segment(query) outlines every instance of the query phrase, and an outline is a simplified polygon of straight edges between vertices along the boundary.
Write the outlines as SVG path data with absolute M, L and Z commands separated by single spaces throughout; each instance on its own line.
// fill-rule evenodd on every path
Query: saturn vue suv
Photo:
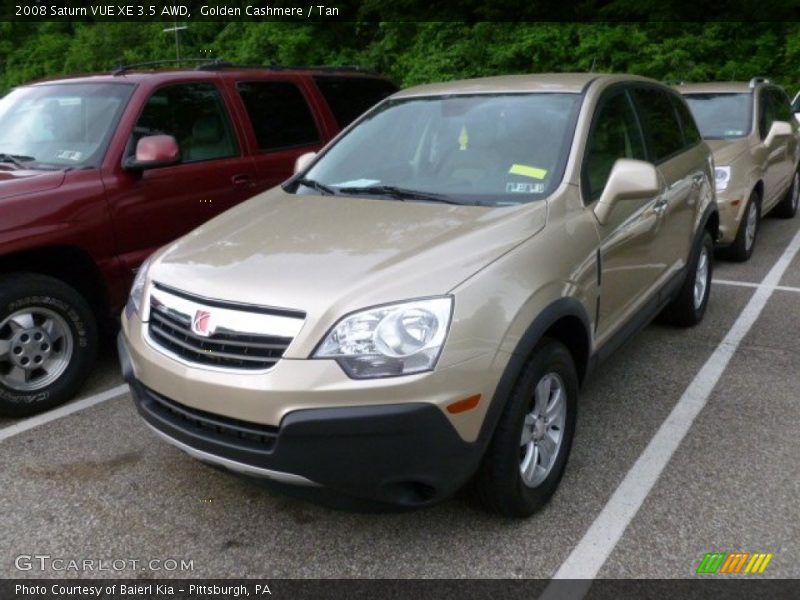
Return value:
M 781 218 L 793 218 L 797 211 L 800 194 L 800 172 L 797 167 L 800 156 L 800 136 L 789 98 L 784 90 L 764 78 L 754 78 L 748 82 L 730 82 L 683 84 L 676 88 L 684 95 L 703 136 L 713 151 L 715 162 L 716 185 L 720 214 L 720 250 L 725 257 L 739 262 L 748 260 L 754 251 L 761 218 L 769 212 Z
M 202 461 L 245 473 L 406 506 L 420 506 L 440 500 L 471 481 L 477 497 L 490 509 L 509 516 L 530 516 L 550 498 L 563 474 L 574 435 L 579 389 L 591 371 L 627 338 L 660 314 L 677 325 L 692 326 L 702 319 L 709 299 L 713 247 L 719 228 L 711 154 L 680 94 L 646 78 L 589 74 L 544 74 L 490 78 L 421 86 L 393 94 L 349 127 L 318 154 L 299 157 L 294 177 L 214 219 L 156 253 L 138 273 L 122 321 L 119 347 L 123 372 L 140 415 L 158 436 Z

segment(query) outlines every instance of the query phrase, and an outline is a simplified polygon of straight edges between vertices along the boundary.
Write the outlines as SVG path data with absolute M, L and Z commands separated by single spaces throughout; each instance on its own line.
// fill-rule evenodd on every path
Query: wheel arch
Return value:
M 87 252 L 75 246 L 51 246 L 0 256 L 0 274 L 15 273 L 33 273 L 49 276 L 59 280 L 73 288 L 85 298 L 100 324 L 110 313 L 110 299 L 105 281 L 98 267 Z
M 591 356 L 591 322 L 583 305 L 576 298 L 564 297 L 553 302 L 541 311 L 521 336 L 504 369 L 493 396 L 478 439 L 487 446 L 494 432 L 506 402 L 537 345 L 544 338 L 551 338 L 562 343 L 569 351 L 573 358 L 578 376 L 579 385 L 582 385 L 588 375 Z

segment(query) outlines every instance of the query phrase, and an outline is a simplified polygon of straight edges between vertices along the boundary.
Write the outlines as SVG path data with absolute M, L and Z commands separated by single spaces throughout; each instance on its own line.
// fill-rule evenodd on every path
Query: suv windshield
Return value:
M 128 84 L 48 84 L 15 89 L 0 100 L 0 155 L 4 156 L 3 161 L 28 166 L 82 167 L 98 165 L 118 119 L 134 87 Z
M 361 120 L 304 174 L 297 187 L 300 192 L 354 194 L 401 199 L 487 205 L 511 205 L 539 199 L 551 193 L 561 180 L 574 129 L 581 96 L 567 93 L 525 93 L 521 94 L 486 94 L 425 97 L 390 100 L 378 106 Z
M 743 137 L 750 133 L 752 122 L 752 95 L 748 93 L 705 93 L 701 94 L 686 94 L 685 98 L 694 116 L 703 137 L 711 139 L 725 139 Z

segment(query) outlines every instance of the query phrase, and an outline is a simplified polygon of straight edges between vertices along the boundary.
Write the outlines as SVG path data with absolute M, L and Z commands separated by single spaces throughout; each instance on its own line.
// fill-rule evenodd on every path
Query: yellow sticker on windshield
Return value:
M 541 180 L 545 178 L 547 174 L 547 170 L 530 166 L 518 164 L 513 164 L 509 170 L 509 173 L 528 177 Z

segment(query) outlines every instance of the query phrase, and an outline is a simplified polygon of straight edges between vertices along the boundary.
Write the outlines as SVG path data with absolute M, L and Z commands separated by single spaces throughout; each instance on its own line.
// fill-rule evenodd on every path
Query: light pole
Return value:
M 178 26 L 176 20 L 173 27 L 163 29 L 163 32 L 167 33 L 170 32 L 174 32 L 175 36 L 176 62 L 180 62 L 180 53 L 179 32 L 188 28 L 187 26 Z

